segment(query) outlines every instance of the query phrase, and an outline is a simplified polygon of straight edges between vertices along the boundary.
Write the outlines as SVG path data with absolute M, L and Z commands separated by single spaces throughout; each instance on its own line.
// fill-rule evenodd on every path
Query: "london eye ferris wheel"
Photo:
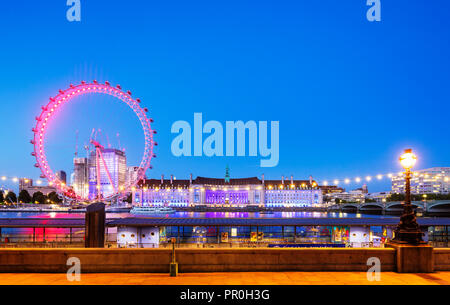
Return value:
M 91 202 L 99 200 L 111 200 L 127 193 L 145 176 L 145 172 L 151 167 L 151 161 L 153 157 L 156 157 L 153 152 L 154 146 L 158 144 L 152 139 L 156 131 L 151 128 L 152 119 L 147 116 L 148 112 L 147 108 L 140 106 L 141 102 L 139 98 L 134 99 L 129 91 L 124 92 L 120 85 L 113 87 L 107 80 L 103 85 L 95 80 L 91 83 L 87 83 L 83 81 L 77 85 L 71 85 L 65 90 L 59 90 L 59 92 L 55 97 L 51 97 L 46 105 L 42 107 L 42 112 L 36 118 L 36 125 L 32 129 L 34 136 L 30 142 L 34 148 L 32 154 L 36 159 L 35 167 L 41 170 L 41 178 L 47 178 L 49 185 L 53 186 L 64 196 L 69 199 L 77 201 Z M 113 96 L 115 100 L 122 101 L 132 109 L 140 121 L 142 129 L 144 133 L 145 143 L 142 159 L 138 167 L 136 178 L 121 185 L 113 182 L 112 172 L 104 158 L 105 147 L 95 139 L 90 138 L 90 143 L 94 148 L 91 154 L 95 171 L 92 182 L 93 192 L 81 192 L 73 185 L 67 185 L 50 167 L 47 157 L 44 142 L 49 123 L 56 112 L 60 108 L 64 105 L 69 103 L 76 97 L 88 94 L 99 94 Z M 106 191 L 102 186 L 102 176 L 110 188 Z

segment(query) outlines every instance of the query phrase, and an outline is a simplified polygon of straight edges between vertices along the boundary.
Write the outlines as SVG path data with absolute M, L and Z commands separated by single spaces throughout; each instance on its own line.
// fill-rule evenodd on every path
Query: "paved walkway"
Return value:
M 167 274 L 143 273 L 125 273 L 81 274 L 81 282 L 69 282 L 66 278 L 66 274 L 46 274 L 18 273 L 14 274 L 8 273 L 1 274 L 0 279 L 0 285 L 63 285 L 67 284 L 104 285 L 112 284 L 117 285 L 230 285 L 290 285 L 294 284 L 299 285 L 362 285 L 373 284 L 396 285 L 450 285 L 450 272 L 439 272 L 427 274 L 402 274 L 390 272 L 385 272 L 381 273 L 381 281 L 375 282 L 371 282 L 367 280 L 365 272 L 230 272 L 228 273 L 187 273 L 181 274 L 177 277 L 171 277 Z

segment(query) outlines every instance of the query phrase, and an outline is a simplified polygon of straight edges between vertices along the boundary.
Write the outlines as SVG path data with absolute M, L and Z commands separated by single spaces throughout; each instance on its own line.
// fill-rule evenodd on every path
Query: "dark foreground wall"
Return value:
M 450 249 L 446 248 L 436 248 L 438 249 L 434 249 L 434 270 L 437 271 L 450 271 Z
M 180 272 L 208 272 L 231 271 L 368 271 L 367 260 L 371 257 L 380 258 L 382 271 L 395 271 L 395 250 L 387 248 L 383 249 L 310 249 L 177 249 L 176 256 Z M 97 248 L 83 249 L 68 248 L 64 249 L 17 249 L 0 249 L 0 272 L 65 272 L 70 268 L 66 264 L 69 257 L 79 257 L 81 264 L 81 272 L 95 272 L 99 273 L 108 272 L 169 272 L 169 265 L 171 258 L 171 249 L 101 249 Z

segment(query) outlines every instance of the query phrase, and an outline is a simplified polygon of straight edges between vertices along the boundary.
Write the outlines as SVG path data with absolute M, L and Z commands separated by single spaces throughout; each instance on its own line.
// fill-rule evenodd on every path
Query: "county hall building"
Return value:
M 254 206 L 277 207 L 308 207 L 322 204 L 322 191 L 311 177 L 307 180 L 294 180 L 292 176 L 288 180 L 283 177 L 279 180 L 265 180 L 263 174 L 261 179 L 255 177 L 231 179 L 227 173 L 224 178 L 217 178 L 197 177 L 184 180 L 174 179 L 172 174 L 168 180 L 163 176 L 159 179 L 147 179 L 139 183 L 137 187 L 132 190 L 133 206 L 150 206 L 180 207 L 195 206 L 222 207 L 239 207 Z

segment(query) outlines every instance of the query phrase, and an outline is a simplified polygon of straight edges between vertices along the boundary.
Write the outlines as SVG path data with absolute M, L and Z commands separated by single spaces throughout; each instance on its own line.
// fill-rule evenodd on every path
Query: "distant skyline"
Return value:
M 361 177 L 400 172 L 399 156 L 405 148 L 412 148 L 419 157 L 416 169 L 450 165 L 449 117 L 450 49 L 449 1 L 382 1 L 382 22 L 368 22 L 366 1 L 202 1 L 188 2 L 176 0 L 169 3 L 152 1 L 82 1 L 82 22 L 67 22 L 66 17 L 66 1 L 32 1 L 25 3 L 14 1 L 4 3 L 0 12 L 1 43 L 0 55 L 0 100 L 2 104 L 0 175 L 38 178 L 40 173 L 31 154 L 31 129 L 42 106 L 61 89 L 84 80 L 111 81 L 140 98 L 154 120 L 157 157 L 146 175 L 151 178 L 174 175 L 179 179 L 188 179 L 190 172 L 195 176 L 223 177 L 228 163 L 232 178 L 265 175 L 266 179 L 278 179 L 282 176 L 305 180 L 311 175 L 318 181 Z M 94 127 L 102 129 L 113 145 L 117 145 L 116 133 L 120 134 L 121 146 L 126 148 L 128 165 L 138 165 L 143 147 L 143 133 L 132 111 L 112 98 L 93 96 L 79 98 L 62 110 L 51 124 L 47 145 L 48 159 L 54 171 L 62 169 L 70 176 L 75 149 L 75 134 L 78 129 L 78 153 L 84 154 L 83 147 Z M 174 157 L 169 148 L 175 135 L 170 132 L 174 121 L 183 120 L 193 123 L 194 112 L 203 112 L 204 121 L 280 121 L 280 149 L 278 166 L 261 169 L 259 157 Z M 390 190 L 390 179 L 367 183 L 370 191 Z M 362 182 L 342 186 L 347 189 L 359 188 Z M 18 189 L 18 185 L 0 181 L 0 185 Z

